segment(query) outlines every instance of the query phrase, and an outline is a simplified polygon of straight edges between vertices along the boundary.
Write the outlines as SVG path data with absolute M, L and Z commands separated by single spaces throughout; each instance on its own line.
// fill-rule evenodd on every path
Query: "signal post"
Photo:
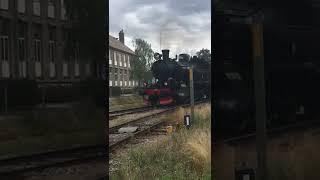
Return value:
M 253 54 L 253 65 L 254 85 L 255 103 L 256 107 L 255 111 L 256 127 L 256 139 L 257 161 L 257 180 L 267 180 L 267 157 L 266 148 L 267 144 L 266 125 L 266 115 L 265 88 L 264 65 L 263 30 L 263 14 L 258 14 L 254 19 L 251 25 L 252 34 Z
M 189 73 L 190 87 L 190 95 L 191 111 L 191 121 L 194 121 L 194 90 L 193 75 L 193 67 L 192 65 L 189 69 Z

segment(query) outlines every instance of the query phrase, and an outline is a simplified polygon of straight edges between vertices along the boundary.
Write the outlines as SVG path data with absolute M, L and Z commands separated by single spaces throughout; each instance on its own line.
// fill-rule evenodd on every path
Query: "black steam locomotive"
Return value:
M 143 94 L 143 98 L 145 103 L 149 105 L 166 105 L 176 103 L 187 103 L 190 99 L 190 88 L 189 69 L 192 68 L 193 70 L 194 87 L 195 99 L 209 98 L 210 94 L 210 84 L 211 70 L 210 63 L 206 61 L 195 56 L 191 57 L 187 54 L 181 54 L 174 59 L 169 58 L 169 50 L 162 50 L 162 55 L 158 53 L 155 53 L 155 57 L 156 61 L 152 65 L 151 70 L 156 81 L 152 84 L 146 85 Z
M 320 100 L 320 89 L 317 85 L 320 80 L 319 46 L 320 38 L 317 28 L 311 25 L 291 25 L 284 23 L 273 24 L 265 21 L 263 30 L 265 69 L 265 78 L 267 113 L 267 127 L 276 127 L 290 123 L 293 121 L 300 121 L 315 120 L 319 118 L 318 100 Z M 231 132 L 237 133 L 243 131 L 254 130 L 255 126 L 255 108 L 253 70 L 252 33 L 250 24 L 232 23 L 231 19 L 225 15 L 217 16 L 216 15 L 214 28 L 215 36 L 215 52 L 213 69 L 214 73 L 214 98 L 215 104 L 213 116 L 214 116 L 214 128 L 216 133 Z

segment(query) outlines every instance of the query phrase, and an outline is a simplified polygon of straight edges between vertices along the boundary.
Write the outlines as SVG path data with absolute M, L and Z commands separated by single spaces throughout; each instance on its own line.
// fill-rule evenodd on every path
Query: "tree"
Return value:
M 140 82 L 143 80 L 151 80 L 152 78 L 151 66 L 153 58 L 153 51 L 151 48 L 151 44 L 142 39 L 135 39 L 134 43 L 135 49 L 135 58 L 133 59 L 132 74 L 131 74 L 133 79 L 138 80 L 140 86 Z
M 206 49 L 202 48 L 204 49 L 202 49 L 196 53 L 196 54 L 198 58 L 203 59 L 209 62 L 211 61 L 211 55 L 210 50 Z

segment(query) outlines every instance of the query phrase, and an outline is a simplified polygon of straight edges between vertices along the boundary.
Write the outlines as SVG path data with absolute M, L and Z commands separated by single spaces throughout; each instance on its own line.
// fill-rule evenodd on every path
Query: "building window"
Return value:
M 118 86 L 118 83 L 116 79 L 115 82 L 115 86 Z
M 33 43 L 34 49 L 34 59 L 36 62 L 40 62 L 41 60 L 41 41 L 38 39 L 34 39 L 34 45 Z
M 8 40 L 8 36 L 0 36 L 0 46 L 1 50 L 0 48 L 1 61 L 8 61 L 8 55 L 9 51 L 8 47 L 9 49 Z
M 41 41 L 38 39 L 34 39 L 33 42 L 34 53 L 35 67 L 35 76 L 37 77 L 41 77 L 42 73 L 41 60 Z
M 19 61 L 25 61 L 25 39 L 23 38 L 18 38 L 18 55 Z
M 26 78 L 27 74 L 26 67 L 26 62 L 25 55 L 26 51 L 25 44 L 25 39 L 23 38 L 18 38 L 18 51 L 19 67 L 19 76 L 23 78 Z
M 112 86 L 112 80 L 109 81 L 109 86 Z
M 77 63 L 79 60 L 80 54 L 79 43 L 75 43 L 74 49 L 74 53 L 73 51 L 75 60 Z
M 50 18 L 54 18 L 55 16 L 55 5 L 54 0 L 48 0 L 48 17 Z
M 55 41 L 51 40 L 49 42 L 49 59 L 50 63 L 49 64 L 50 68 L 49 75 L 51 77 L 55 77 L 56 73 L 55 72 Z
M 114 59 L 115 59 L 114 63 L 117 67 L 118 62 L 117 64 L 118 61 L 118 58 L 116 57 L 118 57 L 116 52 L 114 52 Z
M 122 80 L 120 80 L 120 86 L 124 85 L 122 84 Z
M 62 20 L 66 20 L 67 19 L 66 14 L 66 10 L 64 2 L 64 0 L 61 0 L 61 18 Z
M 88 63 L 86 63 L 86 68 L 85 66 L 86 70 L 86 75 L 89 76 L 90 76 L 90 72 L 91 74 L 90 69 L 90 64 Z
M 63 77 L 68 77 L 68 64 L 65 62 L 63 62 L 63 69 L 62 67 L 63 71 L 62 74 L 63 72 Z
M 129 69 L 130 67 L 129 55 L 127 55 L 127 59 L 128 67 Z
M 109 57 L 111 61 L 111 64 L 115 64 L 113 63 L 114 61 L 114 57 L 113 53 L 114 55 L 113 51 L 109 50 L 110 52 L 109 53 Z
M 127 67 L 126 59 L 126 55 L 123 55 L 124 65 L 124 67 Z
M 119 64 L 120 68 L 122 65 L 122 58 L 120 57 L 122 57 L 120 53 L 118 54 Z
M 25 13 L 25 0 L 18 0 L 18 4 L 17 7 L 18 5 L 17 9 L 18 7 L 18 12 L 21 13 Z
M 125 86 L 127 86 L 127 81 L 125 79 L 124 84 L 125 82 Z
M 111 55 L 110 51 L 111 52 L 109 49 L 109 55 L 108 56 L 109 60 L 109 64 L 112 65 Z
M 8 10 L 9 4 L 9 0 L 0 0 L 0 9 L 3 9 Z
M 75 72 L 75 76 L 77 77 L 80 76 L 80 72 L 79 59 L 80 50 L 79 49 L 79 45 L 80 44 L 76 43 L 74 49 L 74 56 L 75 60 L 74 58 L 75 64 L 75 70 L 74 68 Z
M 39 16 L 40 16 L 41 9 L 40 4 L 40 0 L 33 0 L 33 14 Z
M 9 56 L 8 56 L 9 51 L 8 36 L 0 36 L 0 57 L 2 69 L 2 77 L 8 78 L 10 75 L 9 60 Z
M 74 72 L 76 77 L 79 77 L 80 75 L 80 66 L 78 62 L 75 62 Z
M 51 40 L 49 42 L 49 58 L 50 62 L 54 62 L 55 60 L 55 41 Z

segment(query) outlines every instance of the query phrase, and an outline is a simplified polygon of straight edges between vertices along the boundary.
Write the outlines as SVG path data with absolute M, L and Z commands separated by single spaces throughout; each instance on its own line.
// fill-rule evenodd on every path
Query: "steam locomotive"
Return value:
M 189 69 L 192 68 L 193 70 L 194 92 L 195 100 L 205 99 L 210 97 L 210 86 L 211 70 L 210 63 L 202 59 L 200 59 L 196 56 L 191 57 L 187 54 L 181 54 L 174 59 L 169 58 L 169 50 L 162 50 L 162 55 L 158 53 L 153 54 L 156 61 L 152 65 L 151 69 L 155 82 L 151 84 L 145 84 L 145 87 L 143 91 L 143 99 L 145 104 L 150 105 L 161 105 L 178 104 L 187 103 L 190 99 L 190 82 Z
M 269 128 L 282 126 L 292 122 L 314 120 L 319 119 L 319 113 L 318 102 L 320 99 L 320 88 L 316 85 L 320 80 L 319 48 L 318 44 L 320 40 L 318 29 L 311 25 L 289 25 L 284 23 L 276 24 L 265 22 L 263 30 L 265 69 L 265 83 L 267 118 L 267 127 Z M 228 132 L 240 133 L 244 131 L 254 131 L 255 127 L 255 104 L 252 47 L 252 34 L 250 25 L 231 22 L 226 15 L 217 16 L 216 15 L 214 28 L 215 36 L 215 63 L 213 66 L 214 76 L 214 110 L 213 114 L 214 120 L 214 130 L 216 134 Z

